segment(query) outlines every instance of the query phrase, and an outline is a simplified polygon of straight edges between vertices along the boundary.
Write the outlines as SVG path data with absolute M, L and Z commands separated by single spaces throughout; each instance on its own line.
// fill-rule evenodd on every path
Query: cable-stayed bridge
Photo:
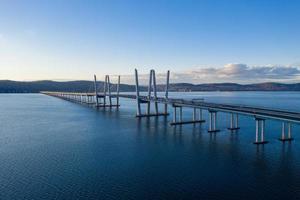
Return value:
M 207 102 L 200 98 L 198 99 L 172 98 L 169 97 L 169 84 L 170 72 L 167 70 L 166 78 L 165 91 L 163 96 L 157 96 L 156 76 L 154 70 L 150 70 L 148 90 L 147 95 L 141 95 L 139 83 L 138 71 L 135 68 L 135 80 L 136 90 L 135 94 L 120 93 L 120 76 L 118 76 L 118 81 L 116 91 L 112 92 L 111 89 L 110 77 L 106 74 L 103 91 L 99 93 L 99 89 L 97 86 L 96 76 L 94 76 L 94 91 L 89 93 L 59 92 L 54 92 L 44 91 L 40 93 L 79 103 L 90 105 L 97 108 L 104 107 L 120 107 L 120 98 L 125 98 L 134 100 L 136 103 L 136 117 L 156 117 L 169 115 L 169 106 L 173 107 L 173 120 L 169 123 L 172 125 L 179 125 L 201 123 L 205 123 L 203 116 L 202 110 L 207 110 L 209 114 L 209 124 L 208 133 L 215 133 L 220 131 L 217 126 L 217 113 L 219 112 L 228 113 L 230 117 L 229 131 L 236 131 L 240 129 L 239 124 L 239 115 L 246 115 L 254 118 L 256 127 L 254 144 L 264 144 L 268 142 L 265 139 L 265 121 L 268 119 L 278 120 L 282 122 L 282 128 L 279 140 L 284 142 L 293 140 L 292 135 L 292 123 L 300 123 L 300 113 L 291 111 L 242 105 L 226 104 Z M 192 119 L 188 121 L 183 120 L 183 108 L 188 108 L 193 109 Z M 146 105 L 145 113 L 142 112 L 141 105 Z M 159 104 L 164 105 L 162 111 L 159 110 Z M 152 104 L 154 104 L 154 113 L 150 109 Z

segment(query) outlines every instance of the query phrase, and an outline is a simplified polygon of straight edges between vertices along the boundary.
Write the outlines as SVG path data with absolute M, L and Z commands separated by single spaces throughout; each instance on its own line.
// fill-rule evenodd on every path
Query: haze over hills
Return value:
M 93 92 L 94 90 L 93 81 L 69 81 L 65 82 L 49 81 L 48 80 L 42 81 L 37 81 L 27 82 L 4 80 L 0 80 L 0 93 L 38 93 L 41 91 L 58 91 L 81 92 Z M 266 83 L 250 84 L 224 83 L 198 84 L 182 83 L 176 83 L 170 84 L 170 91 L 300 91 L 300 83 L 288 84 L 279 83 L 271 82 Z M 121 84 L 120 89 L 121 92 L 131 92 L 135 91 L 135 85 Z M 165 85 L 157 85 L 158 91 L 164 91 Z M 101 90 L 103 87 L 103 82 L 99 81 L 98 84 L 98 88 Z M 111 88 L 112 92 L 116 90 L 116 85 L 112 84 Z M 141 91 L 147 91 L 147 86 L 141 86 Z

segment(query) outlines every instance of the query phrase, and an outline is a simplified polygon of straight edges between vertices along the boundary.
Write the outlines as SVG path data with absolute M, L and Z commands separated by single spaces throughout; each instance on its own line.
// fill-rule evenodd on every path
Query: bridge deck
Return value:
M 144 102 L 155 102 L 185 107 L 200 108 L 204 109 L 224 112 L 233 113 L 237 113 L 245 115 L 248 115 L 260 118 L 268 118 L 286 121 L 300 123 L 300 113 L 285 110 L 266 108 L 251 106 L 240 105 L 228 104 L 214 103 L 202 101 L 189 100 L 185 99 L 173 98 L 152 97 L 148 98 L 147 96 L 139 96 L 139 99 Z M 66 95 L 85 96 L 95 96 L 95 93 L 78 93 L 56 92 L 42 92 L 43 94 L 52 95 L 57 95 L 62 94 Z M 136 95 L 126 94 L 111 94 L 111 97 L 117 97 L 131 99 L 136 99 Z M 102 98 L 106 95 L 99 93 L 98 92 L 98 98 Z

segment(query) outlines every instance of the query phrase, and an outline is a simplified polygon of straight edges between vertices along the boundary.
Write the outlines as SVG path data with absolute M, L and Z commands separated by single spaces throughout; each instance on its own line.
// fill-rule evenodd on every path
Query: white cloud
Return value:
M 220 68 L 201 68 L 180 73 L 175 73 L 174 79 L 175 77 L 176 82 L 186 81 L 194 83 L 213 82 L 227 82 L 250 83 L 272 81 L 287 82 L 300 81 L 299 77 L 300 73 L 299 66 L 289 66 L 277 65 L 255 66 L 249 66 L 245 64 L 227 64 Z
M 198 84 L 199 83 L 215 83 L 226 82 L 245 83 L 274 82 L 300 82 L 300 66 L 278 65 L 249 66 L 245 64 L 241 64 L 239 63 L 235 64 L 231 63 L 219 68 L 208 67 L 204 68 L 197 68 L 192 70 L 188 70 L 181 72 L 171 72 L 171 82 L 176 83 L 182 82 Z M 165 83 L 166 73 L 157 73 L 157 81 L 160 85 Z M 148 84 L 148 74 L 139 74 L 139 80 L 141 84 Z M 127 76 L 122 76 L 123 81 L 130 83 L 134 83 L 132 74 Z

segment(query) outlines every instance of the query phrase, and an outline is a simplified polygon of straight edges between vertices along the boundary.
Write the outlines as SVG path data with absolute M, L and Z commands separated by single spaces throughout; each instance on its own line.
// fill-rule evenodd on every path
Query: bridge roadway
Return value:
M 250 106 L 227 104 L 214 103 L 202 101 L 189 100 L 176 98 L 168 98 L 168 99 L 160 97 L 154 98 L 156 97 L 150 97 L 150 102 L 156 102 L 166 104 L 170 104 L 178 106 L 196 108 L 200 108 L 210 110 L 241 114 L 246 115 L 263 118 L 268 118 L 280 120 L 285 121 L 300 123 L 300 113 L 277 109 L 273 109 L 265 108 Z M 119 94 L 119 97 L 134 99 L 136 99 L 136 95 Z M 145 102 L 148 102 L 149 100 L 148 96 L 140 96 L 140 99 Z
M 210 102 L 193 100 L 176 98 L 154 97 L 153 96 L 149 98 L 148 96 L 140 95 L 139 97 L 140 101 L 144 103 L 149 102 L 155 102 L 163 104 L 169 104 L 174 106 L 196 108 L 205 109 L 211 111 L 219 111 L 229 113 L 233 113 L 251 116 L 258 118 L 266 119 L 266 118 L 279 120 L 289 122 L 300 123 L 300 112 L 294 112 L 285 110 L 266 108 L 252 106 L 240 105 L 228 104 L 214 103 Z M 41 92 L 44 94 L 55 96 L 59 96 L 59 94 L 79 96 L 89 96 L 94 97 L 96 93 L 74 93 L 62 92 L 64 93 L 56 92 Z M 119 98 L 136 99 L 136 95 L 120 93 L 120 94 L 112 94 L 110 95 L 113 99 L 119 96 Z M 101 93 L 98 93 L 98 98 L 102 98 L 106 96 Z

